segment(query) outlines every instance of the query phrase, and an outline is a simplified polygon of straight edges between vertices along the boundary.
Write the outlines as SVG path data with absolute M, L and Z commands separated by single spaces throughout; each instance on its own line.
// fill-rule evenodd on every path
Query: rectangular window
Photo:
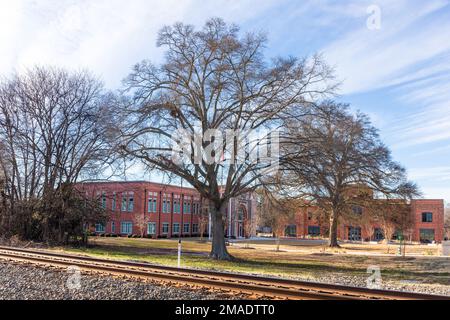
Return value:
M 157 198 L 154 196 L 150 196 L 148 200 L 148 212 L 151 213 L 157 213 Z
M 128 212 L 133 212 L 134 210 L 134 193 L 132 192 L 131 191 L 128 195 Z
M 174 210 L 173 208 L 174 213 L 178 214 L 181 213 L 180 203 L 179 200 L 175 200 L 174 203 Z
M 362 235 L 361 228 L 357 227 L 349 227 L 348 238 L 348 240 L 353 241 L 361 241 L 362 239 Z
M 122 222 L 121 225 L 121 234 L 127 235 L 131 235 L 133 232 L 133 226 L 132 222 Z
M 193 214 L 195 215 L 199 214 L 199 205 L 198 203 L 194 203 L 193 206 Z
M 191 203 L 189 202 L 184 202 L 183 208 L 183 212 L 186 214 L 191 214 Z
M 308 229 L 308 235 L 315 237 L 320 236 L 320 227 L 316 226 L 309 226 Z
M 114 235 L 116 232 L 115 222 L 113 220 L 111 223 L 111 231 Z
M 102 209 L 106 209 L 107 207 L 107 201 L 106 194 L 104 191 L 102 194 L 101 203 Z
M 197 224 L 193 224 L 192 229 L 192 233 L 196 234 L 199 233 L 199 225 Z
M 424 212 L 423 214 L 422 212 L 422 222 L 425 223 L 432 223 L 433 221 L 433 213 L 428 212 Z
M 123 193 L 122 196 L 122 201 L 121 210 L 122 212 L 126 212 L 127 210 L 127 193 Z
M 375 228 L 374 233 L 374 237 L 375 241 L 380 241 L 384 240 L 384 234 L 381 228 Z
M 163 200 L 163 213 L 171 213 L 171 201 L 167 199 Z
M 186 233 L 184 234 L 190 233 L 190 225 L 189 223 L 185 223 L 183 229 L 183 233 Z
M 173 234 L 179 234 L 180 232 L 180 224 L 178 223 L 174 223 L 173 226 Z
M 285 234 L 286 237 L 297 237 L 297 226 L 295 225 L 290 225 L 286 227 Z
M 112 203 L 112 207 L 111 205 L 112 211 L 116 211 L 117 203 L 117 196 L 115 192 L 113 194 Z
M 433 229 L 420 229 L 420 242 L 423 243 L 431 243 L 435 241 L 435 230 Z
M 105 225 L 100 223 L 101 224 L 97 224 L 95 225 L 96 233 L 104 233 L 105 231 Z
M 155 235 L 156 233 L 156 223 L 148 223 L 147 230 L 147 234 L 150 235 Z
M 169 223 L 163 223 L 162 226 L 162 233 L 164 234 L 168 234 L 169 232 Z

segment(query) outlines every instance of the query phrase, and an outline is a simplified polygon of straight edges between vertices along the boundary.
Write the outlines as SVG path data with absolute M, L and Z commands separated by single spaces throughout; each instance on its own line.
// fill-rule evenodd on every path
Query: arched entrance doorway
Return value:
M 240 205 L 238 210 L 237 213 L 237 237 L 240 238 L 245 238 L 247 237 L 249 233 L 247 229 L 248 229 L 248 216 L 247 209 L 244 205 Z

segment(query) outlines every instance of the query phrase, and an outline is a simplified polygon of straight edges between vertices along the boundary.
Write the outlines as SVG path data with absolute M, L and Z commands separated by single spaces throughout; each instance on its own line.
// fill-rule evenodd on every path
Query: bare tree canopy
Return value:
M 283 126 L 286 118 L 302 114 L 303 106 L 325 96 L 334 90 L 331 71 L 318 56 L 309 59 L 281 58 L 269 60 L 264 57 L 265 36 L 254 32 L 241 35 L 237 26 L 227 24 L 220 19 L 211 19 L 198 31 L 192 26 L 179 23 L 162 29 L 159 34 L 158 45 L 166 49 L 164 64 L 157 66 L 148 61 L 137 64 L 125 82 L 127 91 L 132 94 L 132 102 L 126 107 L 127 119 L 122 126 L 121 151 L 130 156 L 140 159 L 151 168 L 167 171 L 181 177 L 195 187 L 202 196 L 210 201 L 213 226 L 213 242 L 211 256 L 218 259 L 231 259 L 225 247 L 223 215 L 224 204 L 231 198 L 253 190 L 262 184 L 267 173 L 268 163 L 250 161 L 245 155 L 238 164 L 235 157 L 240 151 L 240 138 L 233 139 L 231 143 L 221 143 L 222 137 L 211 135 L 210 130 L 219 130 L 224 136 L 227 129 L 244 133 L 261 129 L 274 131 Z M 185 132 L 181 139 L 187 136 L 193 138 L 184 143 L 184 148 L 192 150 L 192 156 L 181 163 L 175 161 L 172 154 L 174 134 L 181 129 Z M 211 155 L 217 161 L 211 162 L 202 157 L 199 162 L 195 155 L 198 147 L 193 141 L 196 136 L 201 136 L 201 147 L 206 150 L 212 149 Z M 221 158 L 230 159 L 229 166 L 220 162 Z M 244 148 L 252 143 L 244 143 Z
M 103 137 L 106 131 L 104 105 L 103 87 L 98 81 L 86 72 L 71 73 L 59 69 L 38 67 L 23 74 L 14 76 L 0 84 L 0 137 L 2 141 L 1 150 L 0 167 L 6 182 L 6 194 L 10 208 L 2 213 L 2 226 L 9 232 L 16 230 L 20 236 L 61 241 L 66 230 L 74 225 L 74 216 L 70 217 L 70 212 L 75 210 L 71 205 L 78 204 L 77 214 L 81 212 L 81 204 L 73 196 L 73 186 L 83 173 L 98 169 L 107 152 Z M 80 220 L 76 228 L 81 229 Z M 91 217 L 95 219 L 95 209 Z
M 285 156 L 284 168 L 287 173 L 285 184 L 291 187 L 286 189 L 299 197 L 312 201 L 330 216 L 330 246 L 338 246 L 337 239 L 337 227 L 339 218 L 347 212 L 351 212 L 355 205 L 365 206 L 374 205 L 367 199 L 373 199 L 372 192 L 378 197 L 385 199 L 408 199 L 418 194 L 417 187 L 407 180 L 406 170 L 392 159 L 390 150 L 380 141 L 378 133 L 364 114 L 358 113 L 354 115 L 350 112 L 348 106 L 328 101 L 314 108 L 310 115 L 292 121 L 288 127 L 289 136 L 283 144 Z

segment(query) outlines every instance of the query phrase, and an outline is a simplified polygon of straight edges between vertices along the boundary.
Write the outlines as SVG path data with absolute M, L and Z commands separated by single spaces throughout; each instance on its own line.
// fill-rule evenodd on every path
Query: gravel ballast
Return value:
M 189 290 L 163 285 L 157 285 L 130 279 L 121 279 L 106 275 L 88 274 L 82 273 L 79 282 L 72 276 L 76 274 L 72 271 L 59 269 L 51 269 L 33 265 L 0 261 L 0 300 L 199 300 L 232 299 L 229 295 L 213 293 L 206 290 Z
M 403 281 L 396 281 L 384 279 L 382 277 L 380 285 L 378 288 L 374 287 L 374 289 L 388 290 L 392 291 L 409 292 L 445 296 L 450 296 L 450 286 L 447 286 L 439 284 L 433 284 L 419 283 L 405 280 Z M 339 285 L 367 288 L 367 276 L 353 276 L 349 275 L 329 274 L 331 275 L 314 278 L 303 278 L 303 280 L 328 284 L 331 283 Z
M 122 279 L 107 275 L 81 273 L 78 283 L 74 277 L 74 271 L 55 268 L 51 268 L 22 263 L 16 263 L 0 260 L 0 300 L 208 300 L 245 299 L 249 297 L 223 294 L 203 289 L 188 289 L 172 287 L 168 285 L 155 284 L 131 279 Z M 450 287 L 444 285 L 417 283 L 405 281 L 395 281 L 383 280 L 380 289 L 450 296 Z M 367 277 L 361 276 L 353 276 L 330 273 L 321 277 L 295 277 L 299 280 L 304 280 L 314 282 L 329 283 L 359 287 L 367 287 Z

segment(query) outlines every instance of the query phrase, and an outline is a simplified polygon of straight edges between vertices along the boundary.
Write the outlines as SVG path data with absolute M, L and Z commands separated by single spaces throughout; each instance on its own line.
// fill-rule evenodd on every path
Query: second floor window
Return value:
M 169 200 L 164 200 L 163 203 L 163 213 L 170 213 L 171 211 L 171 201 Z
M 103 191 L 101 199 L 101 203 L 102 209 L 106 209 L 107 205 L 107 200 L 105 191 L 104 193 Z
M 112 211 L 116 211 L 117 203 L 117 197 L 116 193 L 113 193 L 112 204 Z
M 189 202 L 184 202 L 183 208 L 183 212 L 186 214 L 190 214 L 191 212 L 191 203 Z
M 174 201 L 174 213 L 178 213 L 177 214 L 181 213 L 180 202 L 178 201 Z
M 199 214 L 199 207 L 200 207 L 199 203 L 193 203 L 193 214 Z
M 151 213 L 157 213 L 157 199 L 155 198 L 150 198 L 148 201 L 148 212 Z
M 133 212 L 134 210 L 134 193 L 132 192 L 125 192 L 122 194 L 122 198 L 121 211 L 124 212 Z
M 433 213 L 429 212 L 426 212 L 422 213 L 422 222 L 426 223 L 430 223 L 433 222 Z
M 125 193 L 122 194 L 122 199 L 121 210 L 122 212 L 126 212 L 127 210 L 127 194 Z
M 134 210 L 134 193 L 128 193 L 128 212 L 133 212 Z

